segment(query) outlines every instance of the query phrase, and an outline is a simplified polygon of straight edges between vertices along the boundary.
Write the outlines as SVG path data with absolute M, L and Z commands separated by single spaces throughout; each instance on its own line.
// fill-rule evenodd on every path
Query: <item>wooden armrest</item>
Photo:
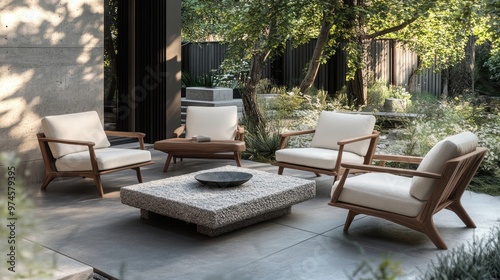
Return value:
M 91 147 L 95 146 L 95 143 L 90 141 L 85 141 L 73 140 L 63 139 L 44 137 L 40 137 L 39 140 L 45 142 L 49 142 L 65 144 L 76 145 L 83 145 Z
M 146 133 L 136 132 L 116 131 L 105 131 L 106 135 L 109 136 L 121 137 L 132 138 L 137 138 L 139 143 L 140 149 L 144 150 L 145 148 L 144 140 L 145 134 Z
M 382 166 L 368 165 L 360 164 L 346 163 L 342 163 L 341 166 L 347 169 L 353 169 L 366 171 L 371 172 L 376 172 L 389 173 L 397 175 L 401 175 L 416 176 L 435 179 L 439 179 L 443 176 L 437 173 L 429 172 L 418 171 L 409 169 L 397 168 L 388 167 Z
M 179 138 L 182 133 L 184 133 L 185 129 L 185 125 L 183 125 L 174 130 L 173 135 L 174 138 Z
M 314 133 L 315 131 L 315 129 L 309 129 L 311 130 L 294 131 L 289 132 L 285 132 L 280 134 L 282 138 L 286 138 L 287 137 L 301 135 Z
M 237 128 L 237 133 L 242 134 L 246 133 L 245 132 L 245 130 L 243 126 L 238 125 Z
M 382 162 L 391 161 L 405 163 L 410 163 L 419 164 L 423 159 L 422 157 L 412 156 L 397 155 L 381 154 L 375 154 L 372 159 L 375 160 L 384 161 Z
M 372 133 L 374 134 L 370 134 L 358 137 L 347 139 L 342 140 L 337 143 L 339 145 L 345 145 L 351 143 L 360 141 L 369 139 L 378 137 L 380 135 L 377 133 Z
M 280 142 L 279 147 L 278 149 L 282 149 L 285 148 L 287 142 L 287 138 L 291 136 L 295 136 L 309 134 L 315 133 L 315 129 L 309 129 L 311 130 L 293 131 L 289 132 L 285 132 L 280 134 L 281 138 Z
M 245 130 L 243 126 L 238 125 L 236 131 L 236 135 L 235 139 L 237 140 L 244 141 L 244 138 Z
M 145 134 L 140 132 L 134 132 L 116 131 L 105 131 L 106 135 L 109 136 L 121 137 L 136 138 L 144 138 L 145 136 Z

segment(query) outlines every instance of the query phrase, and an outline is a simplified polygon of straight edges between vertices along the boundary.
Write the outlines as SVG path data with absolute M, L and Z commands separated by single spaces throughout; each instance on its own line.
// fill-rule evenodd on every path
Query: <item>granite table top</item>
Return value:
M 158 180 L 142 183 L 121 188 L 120 195 L 122 203 L 137 208 L 210 228 L 218 228 L 260 215 L 280 209 L 286 208 L 298 203 L 315 197 L 316 193 L 315 181 L 233 166 L 226 166 Z M 216 171 L 232 171 L 247 172 L 253 175 L 250 180 L 239 186 L 224 188 L 202 184 L 195 179 L 196 174 Z

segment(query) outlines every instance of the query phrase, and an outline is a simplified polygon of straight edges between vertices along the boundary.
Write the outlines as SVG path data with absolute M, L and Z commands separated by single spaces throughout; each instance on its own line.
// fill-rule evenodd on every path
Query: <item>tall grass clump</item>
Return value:
M 447 254 L 439 256 L 436 262 L 433 261 L 422 278 L 426 280 L 449 279 L 476 279 L 487 280 L 500 279 L 500 228 L 497 226 L 492 229 L 488 237 L 478 240 L 474 239 L 472 243 L 468 243 L 450 251 Z
M 245 128 L 245 138 L 246 150 L 243 154 L 243 157 L 252 160 L 260 162 L 270 162 L 275 160 L 275 153 L 279 146 L 281 135 L 283 128 L 282 119 L 277 116 L 276 112 L 270 109 L 270 104 L 263 98 L 258 98 L 257 103 L 264 117 L 264 123 L 257 125 L 251 122 L 247 116 L 243 116 L 242 123 Z
M 424 272 L 423 270 L 420 275 L 416 275 L 411 279 L 434 280 L 468 280 L 472 279 L 491 280 L 500 279 L 500 227 L 497 225 L 491 229 L 490 234 L 478 239 L 474 238 L 472 242 L 468 242 L 437 256 L 437 260 L 432 260 Z M 378 263 L 374 264 L 364 261 L 358 265 L 354 272 L 349 277 L 349 279 L 364 280 L 372 279 L 383 280 L 408 279 L 408 276 L 401 269 L 398 262 L 388 257 L 384 257 Z

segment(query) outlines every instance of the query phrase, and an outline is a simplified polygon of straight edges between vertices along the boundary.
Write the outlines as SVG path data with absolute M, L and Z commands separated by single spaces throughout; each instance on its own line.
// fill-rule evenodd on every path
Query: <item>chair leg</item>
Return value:
M 234 152 L 234 156 L 236 163 L 238 167 L 241 167 L 241 154 L 238 152 Z
M 169 154 L 165 163 L 163 170 L 163 172 L 167 172 L 168 168 L 173 156 L 170 154 Z
M 278 171 L 278 175 L 282 175 L 283 173 L 284 167 L 280 166 L 279 165 Z
M 356 215 L 358 215 L 359 214 L 354 212 L 350 210 L 349 210 L 345 223 L 343 231 L 346 232 L 347 232 L 350 226 Z
M 42 184 L 41 189 L 41 190 L 45 191 L 49 183 L 55 178 L 56 178 L 56 176 L 52 174 L 47 174 L 46 173 L 45 178 Z
M 470 217 L 462 206 L 460 201 L 456 201 L 446 208 L 454 212 L 463 222 L 467 227 L 472 228 L 476 228 L 476 226 L 472 219 Z
M 100 176 L 100 174 L 99 176 L 98 174 L 94 176 L 94 180 L 100 197 L 102 198 L 104 195 L 102 183 Z
M 136 172 L 137 178 L 139 183 L 142 183 L 143 182 L 142 177 L 142 176 L 141 172 L 140 167 L 135 168 L 134 169 Z
M 424 232 L 434 244 L 438 249 L 446 250 L 447 249 L 447 245 L 446 244 L 443 240 L 439 233 L 435 227 L 434 223 L 431 220 L 431 222 L 425 225 Z
M 321 175 L 320 174 L 315 172 L 314 175 L 315 173 L 316 177 L 320 177 Z

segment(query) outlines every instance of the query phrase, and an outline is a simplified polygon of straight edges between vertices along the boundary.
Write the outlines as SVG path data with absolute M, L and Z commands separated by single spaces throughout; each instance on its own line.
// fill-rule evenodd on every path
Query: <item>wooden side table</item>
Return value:
M 175 164 L 177 158 L 203 158 L 226 159 L 235 159 L 237 167 L 241 167 L 241 153 L 246 150 L 245 142 L 238 140 L 213 140 L 209 142 L 195 142 L 190 139 L 182 138 L 171 138 L 169 139 L 161 140 L 154 143 L 154 149 L 167 153 L 168 155 L 163 171 L 163 172 L 167 172 L 170 163 L 173 157 Z

